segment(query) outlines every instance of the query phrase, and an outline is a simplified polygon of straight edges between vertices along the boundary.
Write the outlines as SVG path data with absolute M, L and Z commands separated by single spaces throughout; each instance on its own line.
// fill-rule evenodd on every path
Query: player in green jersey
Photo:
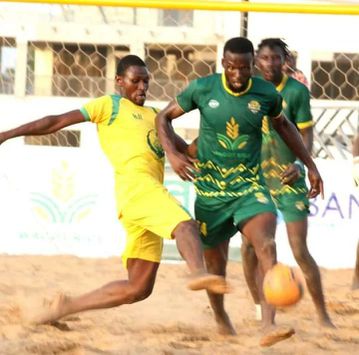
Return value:
M 264 116 L 269 116 L 274 127 L 308 168 L 308 176 L 311 183 L 310 196 L 314 197 L 323 192 L 323 184 L 319 173 L 303 144 L 299 134 L 293 124 L 282 115 L 282 99 L 272 84 L 260 78 L 252 77 L 254 61 L 254 51 L 252 43 L 246 38 L 237 37 L 226 41 L 222 63 L 224 72 L 195 80 L 163 110 L 157 115 L 156 124 L 160 140 L 174 171 L 184 180 L 191 180 L 195 177 L 196 200 L 195 207 L 196 219 L 201 223 L 201 234 L 208 271 L 225 276 L 228 253 L 229 240 L 239 229 L 253 247 L 262 271 L 260 280 L 262 284 L 262 277 L 276 262 L 276 249 L 274 239 L 276 224 L 276 210 L 260 172 L 261 145 L 262 139 L 262 123 Z M 176 149 L 171 121 L 189 111 L 199 109 L 201 115 L 198 142 L 198 162 L 194 163 L 189 157 Z M 261 291 L 260 297 L 263 310 L 263 318 L 264 334 L 259 343 L 263 346 L 268 346 L 291 336 L 295 331 L 289 327 L 277 327 L 274 323 L 275 309 L 266 303 Z M 219 330 L 222 334 L 235 334 L 235 330 L 224 308 L 224 298 L 208 292 L 210 302 L 214 311 Z
M 325 326 L 334 327 L 326 310 L 319 268 L 309 252 L 307 245 L 308 218 L 309 206 L 308 191 L 306 185 L 304 168 L 273 127 L 266 117 L 263 122 L 262 169 L 265 180 L 276 206 L 281 212 L 285 222 L 290 245 L 297 262 L 304 274 L 308 289 L 318 314 L 320 323 Z M 307 151 L 311 153 L 313 140 L 313 123 L 310 108 L 310 93 L 305 85 L 283 73 L 282 69 L 286 58 L 290 53 L 285 42 L 278 38 L 269 38 L 261 41 L 257 48 L 256 65 L 264 79 L 272 82 L 283 98 L 283 111 L 288 119 L 297 127 L 303 138 Z M 245 237 L 242 246 L 242 256 L 246 261 L 244 270 L 255 304 L 260 301 L 253 273 L 256 261 L 253 248 L 248 247 Z

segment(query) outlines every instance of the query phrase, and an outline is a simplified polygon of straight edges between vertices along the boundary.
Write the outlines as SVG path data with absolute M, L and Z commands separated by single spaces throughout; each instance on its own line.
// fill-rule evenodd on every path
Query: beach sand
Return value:
M 131 305 L 126 305 L 113 309 L 91 311 L 66 318 L 53 326 L 28 324 L 26 320 L 29 314 L 36 311 L 44 298 L 52 298 L 59 290 L 74 296 L 116 279 L 126 278 L 126 273 L 119 258 L 98 259 L 80 258 L 72 256 L 18 256 L 0 255 L 0 355 L 51 354 L 71 355 L 118 354 L 162 354 L 166 355 L 227 354 L 351 354 L 359 352 L 359 291 L 350 290 L 353 271 L 348 269 L 334 270 L 321 269 L 322 279 L 329 312 L 337 329 L 328 331 L 319 327 L 315 311 L 308 292 L 296 306 L 283 310 L 277 310 L 277 325 L 292 325 L 297 332 L 293 337 L 268 348 L 259 347 L 260 325 L 255 319 L 254 307 L 247 289 L 240 264 L 231 262 L 228 267 L 228 278 L 234 291 L 226 297 L 226 307 L 237 331 L 237 336 L 218 336 L 205 291 L 187 291 L 188 270 L 184 264 L 162 264 L 159 269 L 157 280 L 153 293 L 147 300 Z

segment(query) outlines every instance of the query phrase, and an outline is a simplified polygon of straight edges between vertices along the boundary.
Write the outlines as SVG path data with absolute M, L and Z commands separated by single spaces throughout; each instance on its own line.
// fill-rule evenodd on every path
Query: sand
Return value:
M 60 321 L 56 326 L 44 325 L 36 326 L 26 323 L 26 316 L 37 308 L 44 298 L 50 298 L 60 290 L 75 296 L 112 280 L 127 277 L 119 258 L 99 259 L 78 258 L 71 256 L 16 256 L 0 255 L 0 354 L 8 355 L 45 354 L 87 355 L 102 354 L 162 354 L 166 355 L 227 354 L 351 354 L 359 353 L 359 291 L 351 291 L 352 269 L 321 270 L 325 293 L 330 314 L 337 328 L 334 332 L 319 327 L 313 305 L 307 292 L 302 300 L 294 307 L 277 311 L 277 321 L 278 325 L 292 325 L 297 332 L 294 336 L 269 348 L 262 348 L 258 345 L 260 324 L 254 320 L 254 308 L 244 281 L 240 263 L 229 263 L 228 276 L 234 291 L 226 297 L 226 306 L 237 332 L 238 336 L 221 336 L 216 333 L 216 328 L 205 292 L 187 290 L 185 286 L 188 276 L 185 264 L 161 264 L 153 294 L 145 301 L 112 309 L 86 312 Z

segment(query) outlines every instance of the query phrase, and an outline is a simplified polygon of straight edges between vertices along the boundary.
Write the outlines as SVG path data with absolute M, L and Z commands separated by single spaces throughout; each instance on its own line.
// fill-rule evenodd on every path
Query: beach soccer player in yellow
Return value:
M 114 307 L 143 300 L 151 294 L 161 258 L 163 238 L 175 239 L 180 253 L 187 263 L 191 273 L 188 287 L 193 290 L 205 289 L 215 293 L 226 293 L 228 289 L 223 277 L 206 273 L 203 259 L 203 253 L 199 236 L 198 225 L 168 192 L 163 185 L 164 171 L 164 153 L 158 140 L 155 125 L 156 109 L 144 106 L 149 85 L 149 73 L 144 62 L 136 55 L 128 55 L 121 59 L 117 67 L 116 83 L 120 94 L 102 96 L 92 100 L 80 109 L 57 115 L 51 115 L 10 130 L 0 133 L 0 144 L 9 139 L 20 136 L 49 134 L 71 125 L 88 121 L 96 124 L 101 147 L 114 168 L 118 216 L 127 233 L 123 262 L 128 271 L 128 279 L 110 282 L 102 287 L 78 297 L 60 295 L 53 300 L 48 307 L 36 316 L 35 323 L 49 323 L 65 316 L 82 311 Z M 187 145 L 178 138 L 178 145 Z

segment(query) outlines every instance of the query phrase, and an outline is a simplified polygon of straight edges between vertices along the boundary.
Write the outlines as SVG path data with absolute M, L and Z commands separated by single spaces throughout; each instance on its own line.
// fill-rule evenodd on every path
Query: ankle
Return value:
M 205 275 L 209 274 L 208 273 L 205 268 L 199 268 L 191 270 L 191 276 L 193 277 L 197 277 Z

